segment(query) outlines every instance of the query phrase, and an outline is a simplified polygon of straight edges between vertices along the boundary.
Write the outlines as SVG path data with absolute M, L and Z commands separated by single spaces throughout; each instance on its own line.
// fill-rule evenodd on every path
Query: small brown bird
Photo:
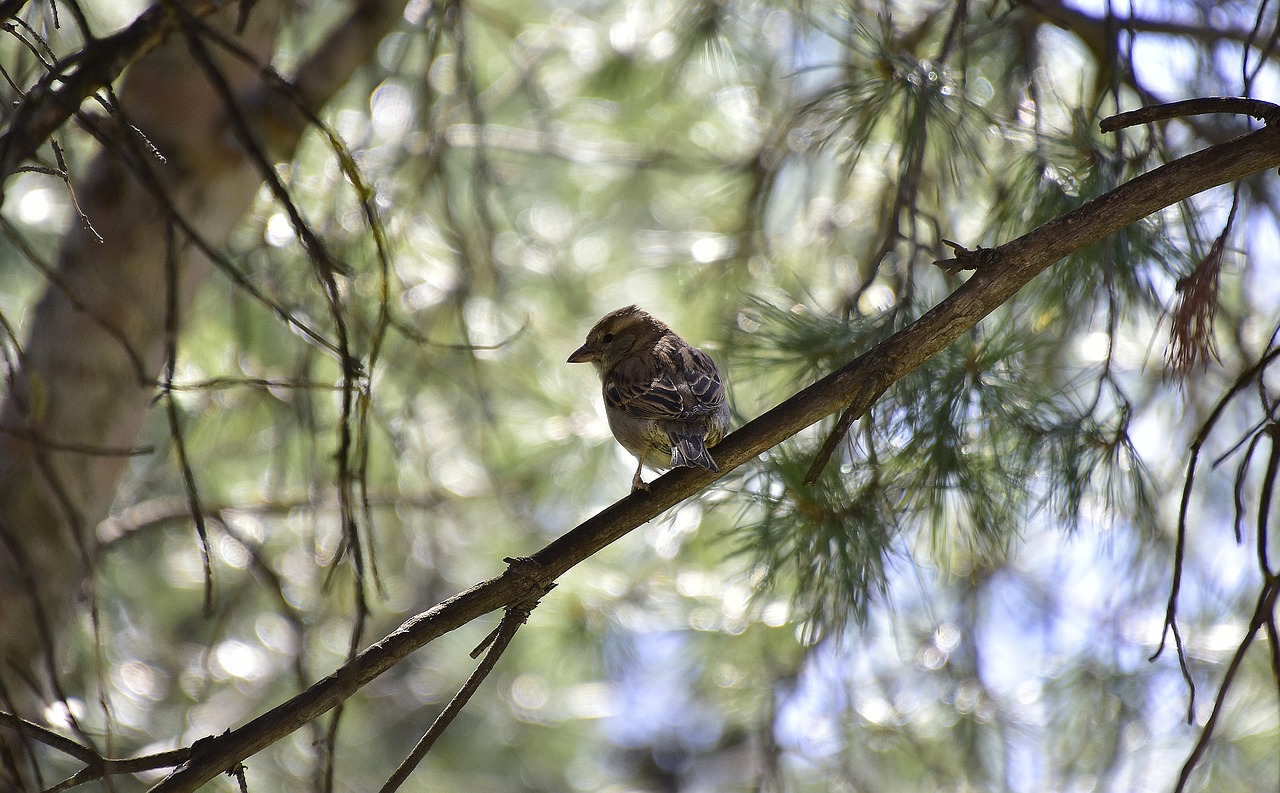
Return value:
M 613 311 L 601 318 L 587 335 L 585 343 L 570 355 L 567 362 L 592 362 L 602 381 L 606 415 L 613 435 L 639 461 L 632 483 L 632 491 L 650 489 L 640 476 L 644 464 L 653 468 L 701 466 L 712 471 L 720 470 L 707 449 L 722 440 L 729 427 L 729 410 L 724 382 L 710 356 L 685 342 L 664 323 L 633 304 Z

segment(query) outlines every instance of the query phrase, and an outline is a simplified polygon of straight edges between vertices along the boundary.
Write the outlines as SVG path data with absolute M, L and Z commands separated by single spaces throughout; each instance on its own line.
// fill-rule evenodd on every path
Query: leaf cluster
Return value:
M 817 446 L 813 437 L 786 444 L 771 453 L 759 476 L 743 483 L 754 505 L 747 511 L 739 547 L 767 572 L 767 581 L 794 593 L 797 613 L 804 614 L 816 636 L 839 632 L 848 624 L 865 620 L 871 599 L 886 592 L 886 568 L 895 555 L 908 565 L 929 559 L 961 576 L 998 565 L 1031 519 L 1037 516 L 1069 527 L 1119 514 L 1138 525 L 1153 524 L 1152 483 L 1129 437 L 1130 417 L 1123 409 L 1095 416 L 1098 406 L 1078 405 L 1043 368 L 1054 345 L 1024 328 L 1007 312 L 997 322 L 972 333 L 896 384 L 852 430 L 841 450 L 812 484 L 804 482 Z M 873 321 L 842 321 L 758 305 L 759 326 L 746 350 L 762 342 L 775 352 L 773 358 L 752 353 L 742 359 L 769 370 L 820 372 L 836 360 L 848 360 L 883 332 Z

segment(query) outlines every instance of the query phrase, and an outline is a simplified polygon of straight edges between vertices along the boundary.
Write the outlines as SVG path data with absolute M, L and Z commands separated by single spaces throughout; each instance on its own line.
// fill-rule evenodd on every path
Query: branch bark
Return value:
M 514 566 L 503 574 L 476 585 L 418 615 L 324 679 L 234 731 L 203 740 L 190 759 L 152 789 L 154 793 L 196 790 L 210 779 L 325 713 L 415 650 L 489 612 L 517 604 L 617 539 L 767 450 L 827 416 L 846 409 L 863 414 L 889 386 L 949 345 L 1054 263 L 1140 219 L 1195 194 L 1280 165 L 1280 130 L 1263 129 L 1174 161 L 1137 178 L 1000 247 L 984 251 L 984 264 L 966 283 L 906 329 L 732 433 L 715 448 L 720 474 L 700 469 L 677 469 L 653 481 L 649 491 L 631 494 L 567 532 L 530 557 L 535 564 Z
M 85 99 L 116 80 L 127 66 L 160 44 L 174 30 L 175 24 L 171 14 L 163 5 L 156 5 L 144 12 L 125 29 L 91 43 L 72 58 L 66 59 L 34 85 L 21 99 L 6 132 L 0 136 L 0 180 L 7 178 L 49 140 L 50 136 L 78 111 Z M 218 9 L 221 4 L 212 2 L 190 3 L 189 13 L 203 17 Z M 16 13 L 19 3 L 11 3 L 0 9 L 0 19 Z

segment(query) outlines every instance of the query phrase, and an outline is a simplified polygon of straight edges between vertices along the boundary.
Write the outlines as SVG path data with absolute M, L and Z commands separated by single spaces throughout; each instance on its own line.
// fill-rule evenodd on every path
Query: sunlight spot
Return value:
M 936 647 L 943 652 L 948 653 L 958 645 L 961 637 L 961 633 L 958 627 L 951 623 L 942 623 L 935 631 L 933 640 Z
M 550 688 L 542 677 L 526 673 L 518 676 L 513 682 L 510 689 L 510 696 L 513 703 L 523 711 L 537 711 L 546 706 L 550 697 Z
M 573 244 L 571 251 L 571 258 L 578 267 L 585 269 L 593 269 L 607 264 L 609 249 L 608 243 L 599 236 L 592 235 L 581 238 Z
M 248 542 L 260 543 L 265 539 L 266 529 L 260 517 L 250 512 L 242 510 L 225 510 L 223 517 L 239 536 L 245 538 Z
M 976 709 L 981 698 L 981 692 L 977 685 L 972 681 L 966 681 L 960 685 L 955 694 L 954 704 L 957 711 L 961 713 L 971 713 Z
M 533 233 L 543 240 L 558 245 L 564 244 L 569 237 L 573 229 L 573 217 L 565 206 L 556 202 L 541 202 L 529 210 L 522 219 L 529 227 Z
M 454 93 L 457 84 L 455 56 L 448 54 L 437 56 L 428 73 L 428 80 L 432 88 L 444 95 L 450 95 Z
M 745 615 L 753 593 L 748 589 L 740 585 L 732 585 L 725 588 L 722 598 L 722 611 L 729 620 L 740 620 Z
M 1219 622 L 1205 629 L 1201 629 L 1189 644 L 1188 652 L 1192 657 L 1217 661 L 1227 656 L 1238 648 L 1244 632 L 1240 625 L 1227 622 Z
M 586 71 L 591 71 L 599 67 L 601 56 L 594 37 L 584 34 L 582 35 L 571 35 L 572 42 L 569 49 L 570 58 L 575 66 Z
M 84 719 L 86 711 L 83 701 L 74 698 L 64 701 L 56 701 L 51 703 L 45 708 L 44 715 L 46 722 L 51 725 L 65 729 L 70 729 L 73 723 L 72 716 L 77 721 Z
M 217 668 L 230 677 L 247 680 L 252 680 L 262 678 L 267 670 L 266 658 L 259 648 L 237 640 L 227 640 L 219 644 L 214 651 L 213 658 Z
M 612 687 L 606 683 L 596 683 L 585 683 L 574 686 L 566 692 L 563 699 L 567 709 L 574 718 L 585 719 L 608 718 L 617 712 Z
M 150 699 L 159 699 L 161 692 L 161 678 L 156 669 L 148 664 L 135 660 L 124 663 L 120 666 L 117 673 L 122 685 L 126 690 L 143 698 Z
M 373 125 L 377 133 L 388 138 L 398 138 L 408 131 L 413 119 L 413 103 L 411 94 L 405 87 L 397 83 L 388 81 L 377 88 L 371 96 L 370 103 Z
M 733 688 L 744 684 L 747 679 L 747 675 L 739 668 L 727 662 L 723 662 L 716 668 L 715 677 L 715 684 L 720 687 L 727 688 Z
M 893 709 L 890 703 L 882 697 L 871 695 L 857 695 L 855 702 L 855 708 L 862 717 L 873 724 L 882 725 L 889 724 L 893 719 Z
M 268 613 L 260 616 L 254 621 L 255 633 L 264 646 L 273 651 L 287 655 L 292 655 L 298 652 L 298 638 L 294 629 L 287 620 L 277 614 Z
M 565 776 L 568 783 L 574 790 L 589 791 L 598 791 L 606 789 L 606 784 L 613 779 L 605 776 L 601 767 L 603 764 L 599 763 L 594 755 L 584 755 L 573 760 L 565 766 Z
M 762 623 L 769 627 L 780 627 L 786 624 L 790 616 L 790 605 L 785 601 L 779 600 L 775 600 L 766 605 L 762 610 L 760 619 Z
M 887 284 L 875 283 L 866 289 L 859 298 L 857 306 L 861 313 L 868 316 L 873 316 L 890 309 L 896 304 L 896 294 Z
M 294 229 L 289 219 L 284 213 L 276 213 L 269 218 L 264 231 L 264 237 L 267 243 L 273 247 L 280 248 L 284 246 L 294 239 Z
M 664 29 L 654 34 L 650 39 L 648 43 L 648 54 L 656 61 L 664 61 L 676 52 L 676 38 L 672 32 Z
M 548 440 L 556 442 L 560 442 L 568 439 L 570 434 L 569 422 L 564 416 L 556 416 L 547 419 L 542 424 L 543 433 Z
M 1083 336 L 1077 344 L 1077 353 L 1083 361 L 1090 363 L 1099 363 L 1106 360 L 1110 346 L 1110 337 L 1106 332 L 1094 331 Z
M 915 659 L 916 666 L 921 669 L 928 670 L 936 670 L 941 668 L 946 662 L 946 655 L 940 651 L 934 645 L 928 645 L 917 651 Z
M 252 558 L 247 547 L 234 538 L 224 535 L 214 538 L 210 538 L 211 544 L 217 551 L 223 562 L 230 567 L 242 570 L 248 566 Z
M 23 193 L 16 210 L 17 219 L 21 222 L 28 225 L 36 225 L 51 224 L 57 220 L 61 220 L 65 212 L 65 202 L 59 200 L 60 194 L 48 187 L 36 187 Z
M 654 550 L 660 557 L 668 559 L 673 558 L 682 546 L 684 538 L 692 534 L 697 530 L 702 518 L 702 509 L 696 505 L 688 505 L 672 513 L 670 517 L 646 531 L 646 536 Z
M 708 263 L 722 258 L 729 252 L 730 246 L 728 241 L 723 235 L 707 235 L 700 237 L 691 244 L 690 252 L 694 259 L 700 263 Z
M 428 0 L 410 0 L 406 5 L 403 13 L 403 17 L 408 24 L 415 26 L 421 24 L 425 17 L 431 10 L 433 4 Z
M 609 33 L 609 40 L 612 47 L 621 54 L 628 55 L 634 51 L 637 43 L 637 33 L 634 27 L 630 22 L 620 21 L 611 26 Z

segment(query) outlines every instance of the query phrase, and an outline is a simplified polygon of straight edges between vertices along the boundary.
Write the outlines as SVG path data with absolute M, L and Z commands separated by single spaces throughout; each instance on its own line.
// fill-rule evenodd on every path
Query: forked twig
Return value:
M 524 601 L 508 607 L 499 625 L 471 653 L 473 659 L 487 648 L 485 656 L 453 698 L 437 717 L 410 753 L 381 788 L 379 793 L 392 793 L 400 788 L 430 749 L 436 740 L 458 715 L 503 654 L 518 630 L 526 621 L 540 599 L 555 584 L 544 584 L 536 587 Z M 507 559 L 512 566 L 537 564 L 528 559 Z

